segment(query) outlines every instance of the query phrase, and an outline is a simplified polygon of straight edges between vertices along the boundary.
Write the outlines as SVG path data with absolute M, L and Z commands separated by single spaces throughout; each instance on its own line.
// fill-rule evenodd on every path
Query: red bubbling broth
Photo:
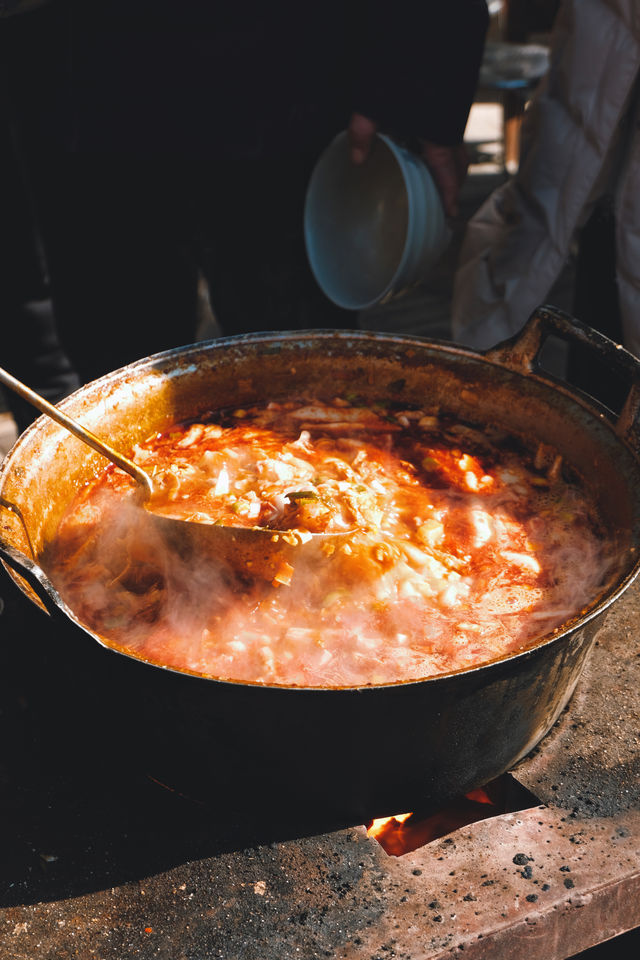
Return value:
M 167 549 L 136 502 L 133 480 L 112 465 L 78 494 L 64 517 L 46 556 L 47 573 L 80 620 L 114 646 L 147 661 L 215 678 L 287 686 L 344 687 L 411 681 L 481 664 L 526 648 L 592 605 L 607 583 L 614 559 L 595 506 L 576 476 L 571 477 L 554 450 L 541 444 L 531 451 L 519 440 L 495 428 L 462 423 L 432 411 L 332 400 L 302 399 L 213 414 L 195 423 L 179 424 L 135 447 L 132 457 L 153 475 L 158 489 L 152 509 L 180 519 L 312 532 L 358 529 L 348 543 L 313 559 L 286 564 L 272 582 L 230 568 L 216 555 L 188 561 Z

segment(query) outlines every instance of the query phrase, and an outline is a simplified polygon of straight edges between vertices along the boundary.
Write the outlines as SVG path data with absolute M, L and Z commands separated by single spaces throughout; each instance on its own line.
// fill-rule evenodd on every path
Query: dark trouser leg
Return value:
M 623 337 L 615 270 L 615 222 L 613 212 L 608 205 L 598 205 L 580 234 L 576 274 L 573 312 L 577 318 L 618 343 L 622 343 Z M 568 367 L 568 380 L 615 411 L 619 410 L 627 394 L 628 386 L 622 383 L 589 351 L 577 346 L 572 346 L 569 354 Z
M 36 220 L 9 110 L 5 108 L 2 112 L 2 123 L 0 131 L 0 163 L 3 173 L 0 189 L 0 320 L 0 364 L 15 376 L 54 404 L 78 387 L 79 380 L 59 342 L 49 288 L 46 266 L 42 252 Z M 21 432 L 38 416 L 39 411 L 8 390 L 5 399 Z
M 171 182 L 162 186 L 137 158 L 84 156 L 63 158 L 59 166 L 41 171 L 40 190 L 43 229 L 61 338 L 81 377 L 85 382 L 148 355 L 194 341 L 195 332 L 197 270 L 170 203 Z

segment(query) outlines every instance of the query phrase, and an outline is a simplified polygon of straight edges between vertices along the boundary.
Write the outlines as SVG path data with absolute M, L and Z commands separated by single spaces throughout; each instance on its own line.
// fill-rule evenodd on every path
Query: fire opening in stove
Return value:
M 367 834 L 378 841 L 388 855 L 398 857 L 413 851 L 466 825 L 488 819 L 502 814 L 530 808 L 539 804 L 539 800 L 507 773 L 483 786 L 455 799 L 444 808 L 422 812 L 410 812 L 375 819 L 366 824 Z

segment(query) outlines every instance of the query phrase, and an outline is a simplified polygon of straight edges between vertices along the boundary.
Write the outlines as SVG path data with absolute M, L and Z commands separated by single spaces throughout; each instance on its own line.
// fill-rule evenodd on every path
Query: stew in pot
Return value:
M 145 660 L 215 678 L 291 686 L 340 687 L 402 682 L 467 668 L 525 648 L 591 607 L 607 583 L 614 562 L 603 526 L 582 481 L 543 443 L 530 450 L 524 441 L 496 427 L 457 422 L 433 409 L 408 409 L 385 401 L 364 407 L 355 398 L 324 401 L 312 397 L 214 413 L 152 437 L 135 448 L 131 457 L 152 474 L 157 489 L 153 509 L 168 516 L 210 523 L 295 530 L 302 539 L 315 532 L 355 531 L 343 545 L 320 547 L 313 558 L 283 560 L 271 583 L 228 567 L 218 555 L 186 559 L 166 548 L 136 502 L 134 482 L 113 465 L 75 497 L 47 553 L 46 568 L 57 589 L 83 622 L 113 645 Z

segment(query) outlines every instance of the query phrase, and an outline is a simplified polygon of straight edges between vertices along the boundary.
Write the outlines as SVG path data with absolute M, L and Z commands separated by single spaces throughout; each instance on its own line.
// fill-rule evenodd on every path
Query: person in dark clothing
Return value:
M 194 340 L 198 276 L 206 275 L 217 319 L 226 335 L 263 330 L 354 326 L 355 316 L 332 305 L 317 288 L 307 263 L 303 243 L 303 203 L 310 172 L 321 151 L 341 129 L 350 128 L 354 162 L 362 162 L 377 127 L 416 145 L 431 166 L 449 213 L 455 210 L 456 193 L 465 169 L 460 146 L 477 79 L 488 18 L 485 0 L 459 0 L 385 3 L 378 0 L 314 4 L 249 0 L 243 4 L 205 0 L 119 0 L 89 3 L 54 0 L 41 14 L 57 18 L 68 45 L 58 55 L 70 67 L 63 86 L 66 111 L 49 147 L 42 148 L 42 120 L 38 128 L 39 149 L 31 152 L 30 168 L 51 273 L 61 338 L 84 381 L 141 357 Z
M 0 127 L 0 164 L 4 172 L 0 188 L 0 265 L 0 315 L 2 319 L 2 337 L 0 343 L 0 366 L 54 404 L 79 387 L 80 382 L 59 342 L 46 268 L 27 186 L 23 179 L 19 159 L 15 152 L 10 129 L 6 124 Z M 14 419 L 18 432 L 22 432 L 39 414 L 35 408 L 11 391 L 5 390 L 2 397 Z
M 34 89 L 42 70 L 47 75 L 47 50 L 34 70 L 31 57 L 37 56 L 37 42 L 23 52 L 23 60 L 17 64 L 13 47 L 14 24 L 21 20 L 30 29 L 31 10 L 39 5 L 33 0 L 27 6 L 24 16 L 0 21 L 0 168 L 3 174 L 0 184 L 0 314 L 1 322 L 0 365 L 54 404 L 80 386 L 80 382 L 59 342 L 46 263 L 33 198 L 24 163 L 23 123 L 25 116 L 33 113 L 33 95 L 38 100 L 40 110 L 51 112 L 47 89 Z M 38 416 L 38 411 L 11 391 L 4 391 L 3 396 L 20 433 Z

